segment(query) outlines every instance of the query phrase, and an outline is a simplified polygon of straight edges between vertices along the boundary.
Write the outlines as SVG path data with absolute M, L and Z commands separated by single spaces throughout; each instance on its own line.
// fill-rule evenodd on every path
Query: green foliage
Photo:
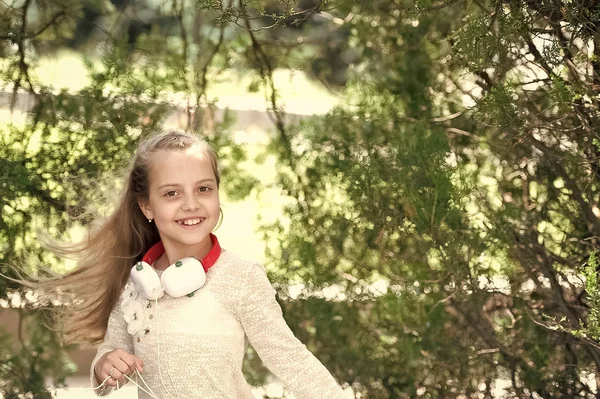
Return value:
M 598 274 L 597 253 L 593 251 L 583 269 L 583 275 L 585 278 L 585 287 L 588 297 L 589 314 L 587 316 L 585 328 L 571 332 L 577 336 L 589 337 L 596 341 L 600 341 L 600 288 L 598 282 Z
M 595 304 L 582 302 L 584 288 L 578 266 L 597 245 L 598 219 L 597 144 L 598 102 L 598 69 L 585 46 L 573 45 L 575 39 L 598 44 L 600 33 L 587 22 L 598 10 L 580 3 L 565 11 L 552 2 L 512 3 L 489 1 L 485 2 L 449 2 L 447 7 L 422 2 L 395 4 L 374 1 L 360 9 L 352 20 L 348 42 L 361 53 L 339 109 L 286 130 L 292 151 L 279 151 L 283 159 L 279 183 L 295 201 L 286 210 L 287 219 L 265 229 L 265 235 L 281 244 L 269 251 L 273 263 L 284 267 L 273 270 L 272 277 L 280 282 L 303 281 L 305 298 L 322 289 L 341 289 L 345 299 L 329 317 L 329 322 L 349 313 L 366 318 L 361 330 L 375 331 L 356 352 L 364 354 L 362 362 L 328 358 L 328 350 L 316 348 L 316 353 L 336 365 L 352 365 L 341 379 L 351 381 L 356 390 L 377 397 L 427 396 L 434 397 L 490 395 L 496 380 L 511 375 L 507 397 L 584 397 L 592 391 L 586 376 L 600 365 L 595 340 L 561 333 L 593 325 Z M 390 370 L 402 370 L 392 381 L 370 361 L 372 350 L 391 336 L 396 337 L 401 353 L 383 350 L 372 358 Z M 412 342 L 409 331 L 392 329 L 385 321 L 387 315 L 422 339 Z M 378 295 L 367 293 L 375 282 L 388 287 Z M 314 341 L 330 340 L 322 348 L 336 345 L 321 326 L 323 335 Z M 387 308 L 380 299 L 398 296 Z M 309 327 L 296 330 L 310 339 Z
M 7 399 L 28 398 L 37 398 L 44 399 L 53 397 L 46 387 L 47 379 L 50 379 L 56 388 L 65 387 L 65 378 L 75 372 L 75 366 L 66 355 L 65 348 L 61 347 L 54 332 L 50 331 L 46 325 L 37 321 L 36 317 L 47 318 L 48 314 L 32 313 L 23 309 L 18 309 L 19 319 L 19 342 L 15 345 L 15 337 L 11 337 L 7 333 L 0 331 L 0 347 L 4 348 L 0 356 L 0 396 Z M 26 332 L 25 337 L 22 332 Z
M 32 91 L 37 101 L 26 127 L 7 126 L 2 129 L 0 172 L 3 176 L 0 240 L 3 268 L 27 254 L 34 265 L 54 262 L 35 242 L 34 227 L 40 226 L 58 236 L 69 232 L 71 216 L 83 215 L 82 194 L 95 185 L 85 178 L 109 174 L 126 160 L 139 136 L 158 128 L 170 109 L 170 93 L 183 93 L 189 101 L 187 127 L 204 133 L 223 159 L 224 188 L 232 198 L 241 198 L 256 188 L 258 180 L 244 172 L 245 151 L 229 136 L 230 115 L 219 124 L 207 87 L 232 71 L 252 77 L 251 91 L 263 91 L 270 102 L 276 131 L 269 150 L 278 158 L 278 187 L 291 198 L 282 219 L 263 228 L 269 247 L 271 277 L 279 289 L 286 318 L 296 334 L 338 378 L 366 397 L 492 397 L 495 383 L 506 380 L 505 397 L 591 397 L 594 389 L 588 377 L 599 368 L 596 257 L 600 227 L 598 196 L 600 171 L 598 142 L 600 69 L 598 61 L 600 8 L 593 2 L 417 1 L 327 2 L 309 3 L 243 1 L 227 7 L 223 2 L 196 1 L 193 8 L 175 1 L 171 10 L 149 8 L 147 24 L 120 18 L 98 5 L 69 1 L 48 3 L 36 20 L 24 6 L 7 9 L 0 19 L 1 86 Z M 115 38 L 103 47 L 100 66 L 90 58 L 91 85 L 77 93 L 56 92 L 37 83 L 31 68 L 38 54 L 66 44 L 82 51 L 92 38 L 80 34 L 85 17 L 106 11 L 114 23 Z M 295 125 L 286 124 L 272 74 L 277 68 L 299 68 L 338 93 L 342 104 L 330 112 Z M 248 356 L 244 369 L 251 382 L 262 383 L 265 374 L 256 357 Z M 289 283 L 303 283 L 301 295 L 293 300 Z M 13 286 L 0 281 L 0 297 Z
M 231 114 L 226 114 L 223 121 L 216 120 L 215 109 L 205 94 L 214 70 L 225 68 L 229 49 L 224 46 L 220 57 L 205 59 L 203 53 L 221 50 L 220 44 L 209 38 L 197 42 L 182 35 L 183 29 L 165 29 L 164 20 L 174 21 L 191 9 L 157 10 L 146 33 L 137 32 L 136 19 L 120 21 L 118 9 L 105 9 L 94 2 L 71 2 L 67 0 L 56 2 L 25 2 L 9 7 L 0 4 L 0 51 L 3 55 L 0 71 L 0 88 L 12 90 L 13 105 L 22 104 L 25 98 L 32 104 L 25 124 L 6 124 L 0 127 L 0 175 L 4 176 L 0 189 L 0 272 L 9 277 L 21 277 L 20 271 L 35 274 L 41 265 L 65 272 L 66 265 L 42 247 L 37 235 L 39 231 L 59 239 L 78 239 L 76 232 L 107 213 L 118 189 L 119 173 L 128 163 L 140 137 L 161 129 L 166 117 L 176 111 L 187 117 L 186 127 L 204 135 L 223 160 L 224 189 L 232 199 L 243 199 L 256 185 L 256 179 L 244 170 L 240 163 L 247 157 L 243 147 L 233 141 L 229 132 L 232 121 Z M 70 347 L 63 346 L 52 324 L 42 316 L 46 304 L 30 303 L 23 316 L 28 318 L 27 333 L 14 351 L 7 337 L 0 342 L 0 352 L 4 356 L 0 378 L 3 383 L 1 393 L 9 397 L 51 397 L 45 382 L 49 377 L 58 388 L 64 383 L 65 377 L 75 371 L 67 356 Z M 90 82 L 78 91 L 58 90 L 48 82 L 40 82 L 34 74 L 38 56 L 64 46 L 80 48 L 86 60 Z M 2 278 L 0 282 L 0 299 L 16 296 L 24 300 L 25 295 L 13 281 Z M 95 52 L 84 51 L 94 36 L 90 35 L 92 26 L 100 26 L 100 32 L 110 36 Z M 182 112 L 173 106 L 172 95 L 175 91 L 192 100 Z M 232 49 L 239 49 L 239 43 L 233 39 Z M 113 31 L 101 30 L 111 24 Z

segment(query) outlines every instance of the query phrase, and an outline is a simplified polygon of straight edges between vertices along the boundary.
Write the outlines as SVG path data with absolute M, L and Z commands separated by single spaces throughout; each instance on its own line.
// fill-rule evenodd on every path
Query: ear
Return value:
M 152 211 L 151 210 L 148 201 L 143 199 L 138 199 L 138 204 L 142 212 L 148 220 L 149 219 L 153 219 Z

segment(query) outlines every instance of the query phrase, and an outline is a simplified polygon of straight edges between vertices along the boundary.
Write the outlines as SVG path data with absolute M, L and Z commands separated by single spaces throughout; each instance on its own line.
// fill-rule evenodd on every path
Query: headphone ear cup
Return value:
M 139 262 L 134 266 L 132 267 L 130 275 L 137 291 L 147 299 L 150 300 L 156 300 L 160 298 L 164 295 L 164 290 L 159 277 L 153 268 L 147 262 Z
M 202 264 L 199 260 L 193 257 L 188 257 L 180 260 L 166 269 L 162 274 L 160 278 L 161 284 L 167 294 L 174 298 L 181 297 L 193 293 L 204 285 L 206 281 L 206 273 Z

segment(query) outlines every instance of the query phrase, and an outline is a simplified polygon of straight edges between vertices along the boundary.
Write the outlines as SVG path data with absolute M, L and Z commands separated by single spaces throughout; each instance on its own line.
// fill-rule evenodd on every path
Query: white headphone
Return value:
M 144 256 L 142 260 L 132 267 L 130 275 L 137 291 L 148 300 L 156 300 L 162 297 L 165 292 L 170 296 L 175 298 L 187 295 L 191 296 L 206 283 L 206 274 L 219 258 L 221 252 L 221 248 L 215 235 L 210 234 L 211 241 L 213 245 L 208 254 L 201 261 L 194 257 L 187 257 L 177 261 L 166 268 L 160 277 L 150 265 L 164 253 L 164 246 L 160 241 L 150 248 Z

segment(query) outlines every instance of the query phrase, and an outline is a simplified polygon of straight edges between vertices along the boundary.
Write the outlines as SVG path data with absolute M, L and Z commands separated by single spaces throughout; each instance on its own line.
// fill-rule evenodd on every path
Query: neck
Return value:
M 212 248 L 212 243 L 209 237 L 200 244 L 183 247 L 179 246 L 174 247 L 168 242 L 163 242 L 164 248 L 165 250 L 164 255 L 166 258 L 167 264 L 164 266 L 166 267 L 174 263 L 178 260 L 182 259 L 186 257 L 194 257 L 201 260 L 207 255 Z
M 153 265 L 155 269 L 163 270 L 178 260 L 188 257 L 194 257 L 200 259 L 206 271 L 212 266 L 220 256 L 221 250 L 217 237 L 211 234 L 202 243 L 185 247 L 174 246 L 167 242 L 160 242 L 151 247 L 143 257 L 143 261 Z

